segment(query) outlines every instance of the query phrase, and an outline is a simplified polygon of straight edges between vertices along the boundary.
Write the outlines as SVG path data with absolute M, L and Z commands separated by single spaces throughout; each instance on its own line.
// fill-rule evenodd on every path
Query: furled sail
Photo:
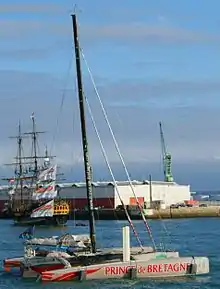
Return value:
M 38 183 L 44 182 L 47 181 L 51 181 L 56 180 L 57 169 L 57 165 L 53 165 L 55 166 L 52 166 L 44 170 L 39 174 L 38 179 Z
M 39 175 L 37 179 L 37 185 L 32 195 L 32 199 L 36 200 L 45 199 L 53 199 L 57 197 L 56 183 L 57 165 L 53 165 L 55 166 L 52 166 L 43 170 Z
M 38 238 L 34 238 L 30 240 L 26 240 L 25 244 L 28 245 L 37 245 L 52 246 L 65 245 L 69 247 L 84 247 L 90 244 L 90 239 L 89 235 L 76 235 L 66 234 L 59 237 Z
M 54 213 L 54 200 L 52 200 L 43 205 L 33 210 L 31 214 L 31 218 L 49 217 L 52 217 Z
M 56 198 L 57 194 L 56 186 L 55 181 L 51 181 L 53 182 L 43 184 L 37 187 L 33 193 L 32 197 L 34 200 L 47 199 L 52 199 Z

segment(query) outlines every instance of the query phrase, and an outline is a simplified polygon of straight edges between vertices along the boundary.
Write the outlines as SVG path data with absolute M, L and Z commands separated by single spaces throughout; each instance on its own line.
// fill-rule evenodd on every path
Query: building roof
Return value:
M 60 188 L 65 187 L 85 187 L 87 183 L 83 182 L 78 182 L 72 183 L 68 182 L 70 183 L 61 183 L 56 185 L 60 187 Z M 114 186 L 114 182 L 110 181 L 99 181 L 95 182 L 91 182 L 94 187 L 99 187 Z M 167 185 L 167 184 L 172 185 L 176 185 L 178 184 L 174 182 L 170 182 L 158 181 L 151 181 L 152 185 Z M 142 181 L 132 180 L 132 185 L 141 185 L 145 184 L 148 185 L 151 183 L 147 180 Z M 128 181 L 116 181 L 117 185 L 120 186 L 126 186 L 130 185 L 130 182 Z
M 64 183 L 57 183 L 56 186 L 60 188 L 65 188 L 76 187 L 80 188 L 81 187 L 85 187 L 87 183 L 83 182 L 66 182 Z M 99 181 L 95 182 L 91 182 L 94 187 L 101 187 L 114 186 L 114 182 L 110 181 Z M 178 185 L 177 183 L 173 182 L 155 181 L 151 181 L 152 185 Z M 137 181 L 139 180 L 132 180 L 132 185 L 148 185 L 150 184 L 149 180 Z M 117 185 L 120 186 L 129 186 L 131 182 L 127 181 L 116 181 Z M 12 187 L 8 185 L 4 185 L 0 186 L 0 195 L 2 191 L 7 191 L 7 190 Z

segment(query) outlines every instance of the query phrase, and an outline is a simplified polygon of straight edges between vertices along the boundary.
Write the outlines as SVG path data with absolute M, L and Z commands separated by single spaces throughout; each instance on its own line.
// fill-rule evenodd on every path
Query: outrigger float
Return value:
M 9 271 L 13 268 L 22 268 L 31 269 L 29 265 L 33 266 L 36 270 L 35 275 L 33 270 L 33 277 L 36 277 L 38 273 L 36 272 L 42 272 L 43 270 L 47 270 L 59 268 L 64 268 L 67 263 L 62 259 L 71 257 L 70 254 L 74 254 L 82 252 L 90 252 L 91 243 L 89 235 L 72 235 L 68 233 L 60 236 L 47 237 L 43 238 L 42 237 L 38 238 L 35 237 L 24 241 L 24 255 L 19 257 L 4 259 L 3 264 L 5 271 Z M 22 273 L 23 276 L 24 269 Z
M 123 247 L 119 248 L 97 249 L 96 242 L 94 212 L 93 201 L 91 167 L 89 159 L 89 155 L 84 108 L 84 96 L 81 72 L 80 51 L 84 57 L 82 50 L 79 45 L 76 16 L 75 13 L 72 17 L 75 51 L 78 91 L 81 125 L 82 143 L 84 159 L 85 176 L 87 192 L 89 220 L 89 237 L 91 242 L 89 250 L 83 250 L 79 252 L 65 252 L 72 256 L 52 256 L 36 256 L 36 252 L 33 250 L 28 253 L 20 263 L 21 272 L 24 277 L 37 277 L 38 280 L 47 281 L 59 281 L 82 280 L 121 278 L 134 278 L 175 277 L 196 275 L 200 275 L 209 273 L 209 259 L 206 257 L 183 257 L 179 256 L 179 252 L 166 250 L 162 251 L 158 250 L 149 225 L 144 215 L 143 210 L 139 202 L 137 197 L 126 167 L 113 133 L 104 108 L 95 86 L 94 87 L 96 92 L 112 137 L 128 178 L 130 185 L 149 237 L 152 243 L 152 247 L 144 247 L 136 231 L 126 207 L 121 199 L 117 185 L 96 127 L 90 109 L 89 110 L 102 150 L 104 156 L 113 180 L 115 187 L 131 228 L 138 243 L 137 247 L 130 247 L 130 236 L 129 227 L 123 227 Z

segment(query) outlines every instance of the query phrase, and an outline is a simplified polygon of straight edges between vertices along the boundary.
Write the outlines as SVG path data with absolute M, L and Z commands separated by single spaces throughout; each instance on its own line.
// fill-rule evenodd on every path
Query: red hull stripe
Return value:
M 41 207 L 40 207 L 33 210 L 32 212 L 35 212 L 48 209 L 52 209 L 54 207 L 51 205 L 46 205 Z
M 75 271 L 77 272 L 73 272 L 63 273 L 62 275 L 55 277 L 55 274 L 51 272 L 42 272 L 41 277 L 42 277 L 42 281 L 50 281 L 54 282 L 61 281 L 69 281 L 73 279 L 73 278 L 78 276 L 79 272 L 80 271 Z M 96 272 L 100 270 L 101 268 L 102 267 L 95 269 L 90 269 L 86 270 L 86 274 L 91 274 Z

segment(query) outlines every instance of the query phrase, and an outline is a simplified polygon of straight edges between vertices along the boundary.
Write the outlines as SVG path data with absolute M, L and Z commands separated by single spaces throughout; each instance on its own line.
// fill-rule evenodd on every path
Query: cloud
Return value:
M 39 4 L 35 3 L 23 3 L 20 1 L 19 0 L 20 4 L 16 3 L 11 4 L 7 3 L 1 3 L 0 5 L 0 9 L 1 13 L 41 13 L 52 14 L 57 13 L 59 14 L 65 11 L 62 5 L 60 5 L 53 3 L 43 3 Z
M 8 59 L 17 61 L 28 60 L 42 60 L 46 58 L 48 58 L 57 53 L 57 51 L 63 51 L 63 50 L 67 51 L 71 49 L 71 44 L 67 45 L 67 43 L 52 39 L 50 44 L 49 42 L 47 45 L 46 40 L 44 44 L 40 43 L 36 43 L 36 45 L 32 42 L 27 41 L 25 47 L 11 47 L 6 49 L 4 48 L 0 49 L 0 58 L 4 59 L 4 60 Z
M 99 39 L 104 40 L 110 40 L 114 39 L 120 42 L 127 41 L 137 41 L 140 43 L 158 42 L 169 43 L 191 43 L 212 42 L 216 42 L 220 40 L 219 35 L 213 35 L 206 33 L 198 31 L 188 30 L 181 28 L 173 26 L 157 25 L 150 25 L 143 23 L 136 24 L 134 23 L 128 23 L 122 24 L 118 23 L 118 24 L 111 25 L 93 26 L 93 25 L 86 27 L 82 28 L 83 33 L 92 40 L 92 39 L 97 40 Z
M 72 43 L 72 26 L 70 14 L 64 8 L 60 10 L 60 17 L 52 18 L 46 17 L 24 18 L 4 18 L 0 19 L 0 37 L 2 41 L 0 45 L 0 57 L 3 59 L 26 60 L 46 58 L 53 53 L 62 50 L 70 50 Z M 82 21 L 79 13 L 79 30 L 81 42 L 83 47 L 89 47 L 110 43 L 117 46 L 123 44 L 135 45 L 164 44 L 173 44 L 184 43 L 188 44 L 201 43 L 217 44 L 220 39 L 219 35 L 210 34 L 202 31 L 196 31 L 184 29 L 167 23 L 161 22 L 161 16 L 151 23 L 139 22 L 114 22 L 114 24 L 106 22 L 102 24 L 94 24 L 94 22 Z M 32 10 L 49 12 L 50 8 L 50 4 L 38 5 L 34 5 L 28 4 L 24 11 Z M 10 11 L 10 4 L 2 5 L 2 11 Z M 12 11 L 22 10 L 24 5 L 15 5 Z M 59 6 L 51 5 L 51 11 L 59 11 Z M 157 63 L 152 63 L 152 65 L 157 65 Z
M 100 86 L 100 92 L 106 99 L 110 106 L 119 107 L 125 107 L 129 106 L 135 107 L 166 108 L 191 108 L 200 106 L 205 107 L 215 107 L 220 105 L 219 97 L 218 97 L 220 89 L 220 80 L 216 80 L 206 79 L 197 81 L 189 80 L 176 81 L 167 79 L 159 79 L 149 82 L 150 81 L 127 79 L 119 82 L 110 83 Z M 214 101 L 210 102 L 210 96 Z M 121 98 L 117 98 L 119 94 Z
M 67 17 L 63 19 L 63 21 L 59 19 L 59 21 L 55 18 L 50 19 L 46 18 L 36 17 L 33 19 L 26 18 L 18 19 L 14 18 L 10 19 L 11 18 L 0 19 L 0 37 L 4 38 L 5 40 L 10 41 L 15 40 L 20 42 L 21 40 L 24 41 L 31 40 L 33 44 L 33 42 L 37 39 L 38 42 L 41 38 L 41 42 L 45 42 L 48 38 L 50 41 L 55 38 L 56 41 L 60 41 L 61 39 L 65 39 L 72 36 L 72 29 L 71 18 L 69 14 Z
M 39 47 L 41 48 L 36 48 L 18 49 L 0 49 L 0 58 L 4 59 L 17 60 L 28 60 L 39 59 L 39 60 L 44 58 L 50 56 L 52 52 L 53 52 L 52 47 Z
M 93 23 L 81 23 L 79 18 L 80 34 L 82 40 L 94 45 L 98 41 L 104 41 L 121 43 L 130 42 L 134 43 L 138 42 L 142 44 L 147 43 L 159 43 L 157 42 L 166 43 L 187 43 L 191 44 L 196 43 L 217 43 L 220 39 L 220 35 L 211 34 L 201 31 L 184 29 L 176 26 L 156 24 L 138 23 L 121 23 L 96 25 Z M 29 19 L 24 20 L 0 19 L 0 36 L 5 38 L 16 37 L 26 37 L 37 33 L 37 34 L 54 36 L 66 38 L 67 37 L 71 37 L 72 33 L 72 28 L 70 14 L 61 21 L 50 20 L 50 21 L 41 19 L 37 20 Z
M 186 174 L 183 177 L 183 168 L 190 171 L 195 170 L 206 171 L 207 167 L 211 168 L 212 164 L 219 167 L 219 161 L 214 159 L 220 152 L 219 148 L 220 138 L 217 132 L 219 128 L 219 108 L 209 91 L 212 85 L 216 88 L 212 90 L 218 92 L 218 83 L 210 81 L 198 82 L 182 82 L 158 81 L 154 97 L 157 97 L 158 105 L 148 105 L 146 98 L 153 98 L 146 93 L 146 86 L 154 88 L 156 84 L 130 81 L 122 83 L 106 83 L 104 79 L 96 78 L 100 87 L 99 91 L 105 105 L 114 132 L 130 172 L 134 178 L 145 178 L 152 172 L 155 178 L 161 178 L 161 152 L 158 122 L 162 120 L 168 150 L 172 153 L 177 180 L 188 183 L 193 177 Z M 57 161 L 65 172 L 71 176 L 83 176 L 82 156 L 78 101 L 76 93 L 71 89 L 73 76 L 69 80 L 62 112 L 60 110 L 64 81 L 48 74 L 17 71 L 0 71 L 1 102 L 0 113 L 1 149 L 0 165 L 10 162 L 16 152 L 16 143 L 12 140 L 7 140 L 8 136 L 17 134 L 17 123 L 21 118 L 23 131 L 31 130 L 30 114 L 35 110 L 37 122 L 37 129 L 46 130 L 49 134 L 41 135 L 40 142 L 41 151 L 47 143 L 50 149 L 53 143 L 53 152 L 57 157 Z M 84 78 L 85 92 L 90 102 L 100 134 L 112 165 L 120 178 L 125 178 L 119 159 L 106 124 L 90 83 Z M 109 177 L 97 138 L 87 112 L 86 116 L 90 153 L 96 176 L 101 178 L 105 176 Z M 176 107 L 171 103 L 169 107 L 169 98 L 164 99 L 164 95 L 170 94 L 173 86 L 175 94 L 178 90 L 184 101 L 186 93 L 203 91 L 202 99 L 207 97 L 213 106 L 200 106 L 195 103 L 193 107 Z M 138 94 L 145 97 L 146 105 L 132 106 L 111 106 L 119 97 L 125 104 L 127 98 L 132 97 L 134 101 Z M 30 152 L 30 144 L 25 141 L 25 154 Z M 161 104 L 164 100 L 167 104 L 166 108 Z M 1 171 L 6 176 L 10 171 Z M 195 169 L 195 164 L 199 164 Z
M 41 29 L 43 34 L 46 28 L 47 30 L 47 23 L 43 21 L 30 19 L 24 20 L 25 19 L 20 20 L 16 19 L 9 19 L 5 18 L 7 19 L 0 19 L 0 37 L 6 38 L 9 39 L 13 37 L 16 39 L 20 39 L 23 37 L 30 36 L 34 37 L 33 36 L 36 32 L 40 33 Z

